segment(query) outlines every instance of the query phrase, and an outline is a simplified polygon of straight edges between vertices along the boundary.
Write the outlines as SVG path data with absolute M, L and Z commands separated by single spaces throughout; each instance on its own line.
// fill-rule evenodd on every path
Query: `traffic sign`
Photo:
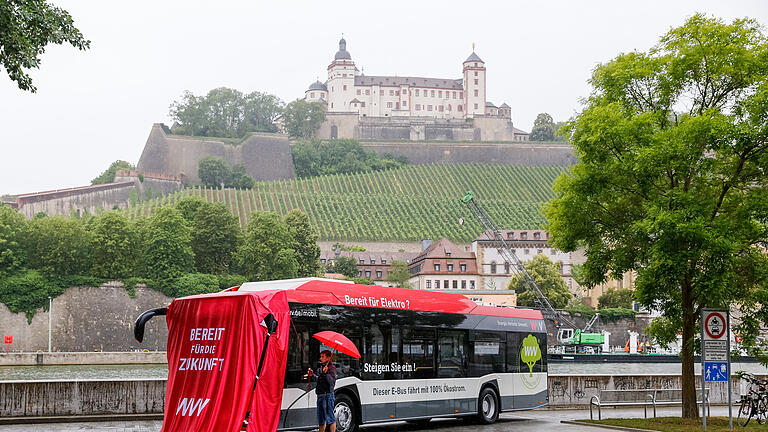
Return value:
M 705 340 L 725 340 L 724 336 L 726 333 L 726 321 L 722 312 L 718 311 L 705 311 L 704 316 L 704 320 Z
M 729 371 L 728 364 L 727 360 L 722 362 L 705 362 L 704 370 L 703 373 L 706 381 L 711 382 L 717 382 L 728 381 L 729 375 Z

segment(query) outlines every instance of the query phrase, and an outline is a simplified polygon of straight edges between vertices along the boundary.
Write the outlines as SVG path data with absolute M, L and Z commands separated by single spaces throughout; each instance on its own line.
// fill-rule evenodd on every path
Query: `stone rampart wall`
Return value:
M 397 156 L 402 155 L 408 158 L 409 162 L 413 164 L 443 164 L 466 163 L 523 165 L 543 165 L 570 166 L 576 163 L 576 158 L 570 146 L 564 143 L 535 143 L 531 142 L 511 143 L 463 142 L 421 142 L 417 143 L 390 141 L 363 141 L 362 146 L 379 154 L 389 153 Z
M 164 319 L 158 318 L 149 321 L 145 329 L 145 340 L 140 344 L 134 340 L 133 326 L 138 315 L 149 309 L 168 305 L 173 300 L 156 291 L 142 286 L 135 287 L 135 297 L 131 297 L 128 292 L 121 283 L 112 283 L 97 287 L 70 287 L 52 302 L 52 351 L 61 352 L 90 351 L 129 351 L 136 350 L 165 351 L 167 339 L 167 327 Z M 4 304 L 0 303 L 0 321 L 3 334 L 13 335 L 13 342 L 10 346 L 11 352 L 34 352 L 39 350 L 48 351 L 48 326 L 49 312 L 41 308 L 35 314 L 30 324 L 24 313 L 12 314 Z
M 161 124 L 154 124 L 151 130 L 137 167 L 138 171 L 153 172 L 176 176 L 181 175 L 187 182 L 199 183 L 198 169 L 200 160 L 208 156 L 222 157 L 231 165 L 241 164 L 245 167 L 247 174 L 258 180 L 290 179 L 294 177 L 293 163 L 289 140 L 285 136 L 274 134 L 254 134 L 238 145 L 229 144 L 213 138 L 203 138 L 166 134 Z

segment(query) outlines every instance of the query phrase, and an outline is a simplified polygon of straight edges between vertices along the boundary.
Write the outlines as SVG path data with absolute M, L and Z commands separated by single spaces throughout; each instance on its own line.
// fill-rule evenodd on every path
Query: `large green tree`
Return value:
M 407 158 L 400 156 L 396 157 L 391 154 L 385 154 L 380 157 L 375 152 L 364 149 L 358 140 L 350 139 L 337 139 L 322 141 L 318 139 L 299 140 L 291 147 L 296 175 L 301 178 L 323 175 L 377 171 L 402 167 L 407 164 Z
M 187 90 L 179 100 L 173 102 L 170 108 L 170 117 L 180 124 L 173 132 L 189 135 L 238 138 L 243 137 L 251 132 L 273 132 L 277 130 L 274 122 L 282 112 L 283 102 L 275 96 L 259 92 L 246 94 L 234 89 L 221 87 L 209 91 L 205 96 L 196 96 Z
M 325 108 L 320 103 L 312 102 L 308 102 L 302 99 L 298 99 L 286 105 L 283 114 L 283 124 L 286 132 L 290 137 L 308 139 L 313 137 L 321 124 L 325 121 L 326 117 Z
M 408 264 L 404 261 L 397 260 L 393 260 L 390 264 L 390 266 L 387 277 L 387 281 L 393 283 L 396 287 L 403 288 L 413 288 L 409 282 L 410 277 L 410 273 L 408 269 Z
M 550 114 L 546 113 L 540 113 L 535 120 L 529 139 L 531 141 L 553 141 L 555 138 L 556 126 Z
M 294 239 L 289 227 L 276 213 L 262 212 L 252 213 L 246 228 L 245 238 L 235 255 L 238 269 L 248 280 L 257 281 L 293 278 L 298 277 L 299 262 L 296 256 Z
M 126 215 L 120 212 L 110 211 L 95 218 L 88 226 L 91 233 L 91 275 L 111 280 L 128 278 L 135 275 L 137 260 L 138 238 L 134 227 L 128 219 Z
M 231 169 L 228 163 L 223 158 L 214 156 L 207 156 L 200 160 L 199 164 L 198 175 L 203 185 L 207 187 L 217 188 L 225 186 L 229 181 L 231 173 Z
M 565 126 L 580 162 L 556 182 L 556 195 L 546 210 L 554 246 L 568 252 L 583 246 L 588 257 L 583 269 L 588 286 L 636 269 L 636 298 L 645 306 L 663 313 L 649 329 L 659 343 L 670 343 L 681 330 L 683 339 L 682 360 L 683 418 L 697 418 L 694 373 L 694 341 L 702 307 L 739 307 L 744 315 L 742 330 L 746 343 L 754 343 L 759 321 L 768 319 L 768 258 L 763 250 L 768 241 L 768 43 L 757 22 L 743 18 L 730 23 L 698 14 L 666 33 L 650 51 L 625 53 L 596 68 L 590 81 L 594 89 L 583 110 Z
M 41 62 L 40 58 L 48 44 L 62 44 L 67 43 L 80 50 L 89 49 L 90 41 L 86 40 L 81 33 L 74 25 L 74 21 L 68 12 L 43 0 L 2 0 L 0 4 L 0 64 L 6 71 L 11 80 L 15 81 L 20 89 L 35 92 L 36 90 L 28 73 L 29 69 L 38 68 Z
M 308 277 L 317 276 L 321 273 L 322 267 L 319 260 L 320 254 L 320 249 L 317 243 L 318 237 L 317 233 L 310 223 L 308 216 L 304 212 L 297 210 L 292 210 L 285 215 L 284 220 L 288 226 L 293 238 L 294 248 L 299 265 L 298 272 L 298 277 Z
M 525 268 L 541 291 L 555 308 L 562 308 L 566 306 L 572 297 L 560 272 L 559 265 L 553 262 L 545 255 L 539 254 L 530 261 L 523 264 Z M 516 291 L 518 305 L 530 307 L 536 306 L 536 294 L 529 286 L 524 275 L 519 273 L 511 277 L 508 288 Z
M 357 277 L 358 273 L 357 261 L 354 257 L 348 256 L 340 256 L 328 262 L 327 269 L 329 272 L 342 274 L 348 278 L 353 278 Z
M 86 230 L 82 219 L 72 219 L 60 216 L 34 218 L 31 222 L 27 244 L 27 254 L 30 267 L 37 269 L 50 276 L 56 277 L 85 274 L 90 267 L 89 262 L 91 242 L 90 233 Z
M 24 218 L 19 212 L 4 204 L 0 204 L 0 276 L 9 274 L 23 267 L 26 261 L 26 253 L 24 249 L 24 241 L 27 231 L 27 223 Z
M 241 231 L 238 220 L 223 203 L 205 203 L 198 208 L 191 223 L 192 233 L 192 247 L 195 257 L 195 265 L 198 272 L 214 274 L 225 274 L 231 271 L 232 258 L 239 244 Z
M 191 244 L 192 237 L 190 228 L 180 212 L 172 207 L 162 207 L 148 221 L 144 230 L 143 265 L 146 276 L 156 281 L 164 281 L 176 278 L 193 270 L 194 266 L 194 254 Z

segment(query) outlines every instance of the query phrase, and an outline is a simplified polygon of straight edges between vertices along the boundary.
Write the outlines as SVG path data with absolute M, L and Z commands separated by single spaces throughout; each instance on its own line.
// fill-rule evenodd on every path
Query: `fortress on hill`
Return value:
M 320 138 L 394 139 L 419 141 L 424 140 L 475 141 L 528 141 L 528 133 L 513 127 L 510 107 L 505 103 L 498 107 L 486 99 L 486 63 L 473 51 L 462 64 L 462 78 L 441 78 L 386 76 L 371 76 L 363 74 L 356 66 L 346 46 L 346 39 L 339 40 L 339 48 L 327 69 L 328 78 L 326 82 L 317 81 L 311 84 L 304 94 L 305 101 L 321 103 L 326 107 L 327 119 L 318 132 Z

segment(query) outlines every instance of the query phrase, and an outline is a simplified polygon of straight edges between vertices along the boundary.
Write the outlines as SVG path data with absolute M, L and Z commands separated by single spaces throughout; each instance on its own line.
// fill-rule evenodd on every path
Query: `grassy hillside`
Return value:
M 545 221 L 540 212 L 541 205 L 552 197 L 551 184 L 565 168 L 544 166 L 539 167 L 459 164 L 452 165 L 410 166 L 395 170 L 358 174 L 325 176 L 300 180 L 258 182 L 253 190 L 191 188 L 143 203 L 128 209 L 130 217 L 151 215 L 158 206 L 173 204 L 186 195 L 202 196 L 208 201 L 223 202 L 237 215 L 244 227 L 252 211 L 276 211 L 283 214 L 295 207 L 305 211 L 316 228 L 322 240 L 357 241 L 417 241 L 427 238 L 437 239 L 445 237 L 457 242 L 469 242 L 482 231 L 479 224 L 459 201 L 467 190 L 472 190 L 476 197 L 500 226 L 507 229 L 529 229 L 541 227 Z M 464 218 L 465 224 L 460 227 L 459 218 Z

